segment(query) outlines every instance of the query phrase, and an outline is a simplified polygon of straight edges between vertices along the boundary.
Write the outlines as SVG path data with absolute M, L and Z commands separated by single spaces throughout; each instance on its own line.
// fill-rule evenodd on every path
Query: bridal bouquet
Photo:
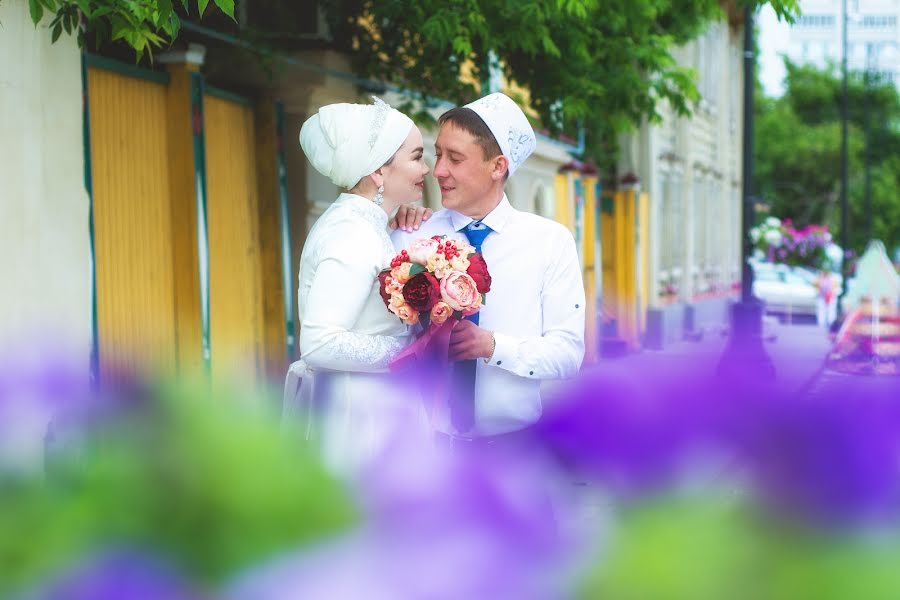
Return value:
M 408 250 L 404 250 L 391 261 L 391 268 L 381 272 L 379 276 L 381 295 L 388 309 L 405 323 L 411 325 L 419 322 L 426 330 L 443 324 L 449 319 L 459 319 L 478 312 L 491 285 L 491 278 L 482 255 L 469 244 L 443 236 L 434 236 L 430 238 L 415 240 Z
M 386 307 L 408 325 L 421 324 L 423 329 L 417 340 L 393 360 L 390 368 L 398 370 L 412 357 L 422 358 L 426 351 L 436 354 L 438 363 L 446 363 L 450 332 L 455 322 L 479 311 L 491 286 L 491 278 L 483 256 L 467 243 L 444 236 L 435 236 L 415 241 L 392 260 L 390 267 L 379 274 L 380 293 Z

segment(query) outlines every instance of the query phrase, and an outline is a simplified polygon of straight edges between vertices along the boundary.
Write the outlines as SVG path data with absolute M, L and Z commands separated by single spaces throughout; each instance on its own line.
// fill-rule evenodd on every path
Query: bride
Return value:
M 408 117 L 376 98 L 374 105 L 334 104 L 323 107 L 301 127 L 300 143 L 311 164 L 337 186 L 348 191 L 339 195 L 312 227 L 302 252 L 299 271 L 300 360 L 290 366 L 285 391 L 285 418 L 290 426 L 303 423 L 306 436 L 316 438 L 328 466 L 341 473 L 353 474 L 378 453 L 395 434 L 427 436 L 427 419 L 421 400 L 412 387 L 387 372 L 390 360 L 411 341 L 406 325 L 386 309 L 379 292 L 377 274 L 388 266 L 395 253 L 388 234 L 388 219 L 401 205 L 421 200 L 428 167 L 425 162 L 422 134 Z

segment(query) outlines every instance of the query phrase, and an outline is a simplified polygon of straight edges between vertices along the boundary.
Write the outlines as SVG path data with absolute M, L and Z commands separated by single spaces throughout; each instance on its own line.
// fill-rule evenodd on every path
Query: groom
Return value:
M 391 237 L 398 251 L 405 248 L 415 239 L 446 234 L 464 237 L 483 254 L 493 282 L 479 313 L 455 325 L 450 340 L 450 360 L 454 360 L 447 419 L 435 425 L 452 445 L 487 445 L 516 438 L 515 433 L 528 428 L 541 417 L 541 381 L 573 377 L 580 368 L 584 353 L 585 298 L 574 238 L 564 226 L 553 221 L 512 207 L 504 192 L 505 183 L 535 149 L 536 137 L 524 113 L 509 97 L 496 92 L 467 105 L 449 110 L 439 118 L 440 129 L 435 144 L 437 158 L 433 173 L 439 184 L 444 210 L 438 211 L 415 232 L 395 231 Z

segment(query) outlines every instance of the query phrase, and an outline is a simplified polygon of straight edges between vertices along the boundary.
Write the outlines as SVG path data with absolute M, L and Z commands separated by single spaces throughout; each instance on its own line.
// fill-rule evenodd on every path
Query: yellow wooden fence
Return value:
M 113 378 L 122 370 L 143 372 L 172 369 L 175 365 L 174 347 L 177 343 L 175 327 L 173 262 L 170 240 L 172 233 L 168 171 L 169 160 L 166 133 L 166 85 L 160 81 L 127 76 L 100 68 L 90 68 L 88 77 L 94 225 L 97 319 L 99 350 L 106 379 Z
M 260 189 L 269 194 L 274 186 L 258 174 L 277 175 L 275 168 L 258 170 L 258 160 L 275 160 L 275 134 L 257 129 L 263 112 L 244 99 L 210 89 L 203 97 L 201 114 L 191 113 L 194 70 L 188 65 L 171 65 L 169 74 L 153 73 L 95 57 L 86 71 L 90 121 L 90 154 L 94 223 L 97 323 L 102 380 L 113 381 L 119 368 L 140 373 L 183 372 L 204 365 L 201 346 L 204 298 L 208 298 L 209 365 L 215 379 L 239 376 L 258 382 L 266 371 L 283 373 L 287 362 L 284 329 L 284 308 L 276 310 L 283 297 L 280 254 L 269 251 L 279 238 L 277 200 L 268 197 L 260 201 Z M 265 127 L 272 127 L 275 121 L 262 119 Z
M 647 194 L 631 190 L 604 192 L 601 202 L 601 226 L 603 310 L 604 320 L 615 323 L 615 335 L 626 342 L 629 349 L 636 350 L 640 348 L 645 330 L 649 288 L 649 199 Z
M 586 363 L 596 362 L 599 356 L 599 346 L 603 331 L 614 324 L 614 333 L 609 334 L 624 341 L 631 350 L 639 350 L 646 325 L 646 314 L 650 276 L 649 269 L 649 201 L 647 194 L 631 190 L 605 192 L 598 198 L 599 185 L 596 176 L 586 176 L 574 170 L 567 170 L 556 177 L 556 220 L 569 228 L 576 240 L 582 269 L 588 309 L 586 316 Z

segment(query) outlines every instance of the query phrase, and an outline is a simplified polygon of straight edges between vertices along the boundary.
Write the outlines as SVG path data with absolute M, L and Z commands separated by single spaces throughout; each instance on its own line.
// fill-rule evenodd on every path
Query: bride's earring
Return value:
M 381 206 L 384 200 L 383 194 L 384 190 L 384 186 L 380 185 L 374 198 L 373 201 L 376 206 Z

